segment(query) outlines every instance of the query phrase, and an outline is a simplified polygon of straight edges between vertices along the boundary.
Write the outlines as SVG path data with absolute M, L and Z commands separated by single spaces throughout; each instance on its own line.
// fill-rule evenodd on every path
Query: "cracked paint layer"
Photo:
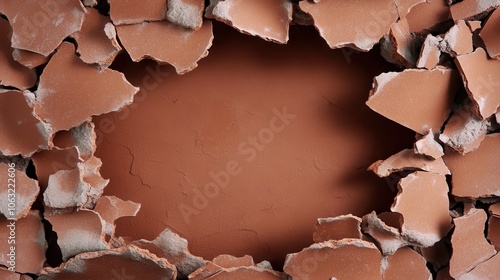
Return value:
M 8 186 L 0 191 L 0 232 L 7 242 L 0 243 L 0 279 L 312 279 L 494 279 L 498 273 L 500 237 L 499 168 L 498 140 L 500 130 L 498 37 L 499 0 L 351 0 L 254 0 L 125 0 L 2 0 L 0 4 L 0 184 Z M 18 261 L 12 268 L 12 250 Z
M 133 97 L 138 90 L 127 81 L 122 73 L 109 69 L 100 70 L 84 63 L 75 54 L 75 45 L 68 43 L 63 43 L 52 57 L 40 78 L 40 83 L 35 94 L 34 111 L 37 116 L 48 124 L 54 133 L 61 130 L 67 130 L 80 125 L 86 121 L 90 120 L 92 116 L 119 110 L 133 101 Z M 74 77 L 67 77 L 68 73 Z

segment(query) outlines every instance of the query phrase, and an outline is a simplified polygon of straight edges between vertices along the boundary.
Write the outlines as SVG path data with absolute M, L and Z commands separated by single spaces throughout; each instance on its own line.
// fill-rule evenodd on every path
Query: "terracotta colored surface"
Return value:
M 10 250 L 11 245 L 15 245 L 16 262 L 15 267 L 17 272 L 24 273 L 38 274 L 43 268 L 45 261 L 45 254 L 47 247 L 47 243 L 45 239 L 45 232 L 42 223 L 39 211 L 30 211 L 27 216 L 15 222 L 15 227 L 12 226 L 12 222 L 0 216 L 0 236 L 4 237 L 4 242 L 0 242 L 0 252 L 3 252 L 0 256 L 0 264 L 5 266 L 10 267 L 8 254 L 12 254 Z M 15 231 L 15 244 L 9 244 L 7 237 L 11 236 L 11 230 Z
M 420 50 L 420 54 L 416 66 L 419 68 L 425 68 L 430 70 L 435 67 L 439 62 L 439 56 L 441 55 L 441 51 L 439 48 L 439 43 L 441 39 L 433 36 L 432 34 L 428 34 L 424 41 L 422 45 L 422 49 Z
M 50 1 L 14 0 L 0 1 L 0 12 L 6 16 L 12 25 L 13 33 L 11 41 L 13 48 L 26 50 L 38 53 L 47 56 L 69 35 L 77 31 L 81 28 L 84 14 L 84 8 L 80 0 Z
M 206 16 L 223 22 L 232 26 L 243 33 L 260 37 L 266 40 L 283 44 L 289 41 L 288 35 L 289 25 L 292 19 L 292 4 L 290 0 L 254 0 L 250 2 L 243 0 L 211 0 L 207 10 Z
M 485 45 L 486 45 L 486 49 L 490 57 L 495 58 L 500 58 L 500 36 L 498 36 L 498 31 L 500 28 L 500 9 L 495 9 L 497 10 L 493 11 L 485 23 L 482 29 L 479 34 L 483 40 Z
M 233 257 L 233 260 L 229 260 L 227 255 L 220 256 L 226 259 L 225 263 L 229 267 L 224 267 L 211 262 L 209 262 L 204 266 L 189 275 L 189 280 L 200 280 L 211 279 L 223 280 L 225 279 L 230 280 L 234 279 L 239 280 L 251 279 L 276 280 L 287 278 L 282 273 L 274 271 L 254 265 L 252 260 L 246 256 L 243 258 L 238 259 Z M 230 262 L 226 262 L 228 259 Z
M 435 159 L 429 158 L 425 156 L 421 155 L 415 153 L 413 149 L 405 149 L 390 157 L 385 160 L 378 160 L 367 168 L 372 171 L 380 177 L 388 177 L 391 173 L 408 170 L 420 170 L 442 175 L 449 175 L 450 171 L 449 170 L 441 158 Z
M 278 273 L 261 269 L 256 267 L 240 267 L 229 270 L 222 270 L 214 274 L 207 278 L 198 278 L 194 277 L 189 279 L 198 280 L 204 279 L 211 280 L 244 280 L 249 279 L 272 280 L 282 280 L 283 276 Z
M 74 169 L 70 170 L 61 170 L 50 176 L 48 182 L 48 186 L 43 194 L 44 198 L 44 205 L 48 207 L 55 208 L 81 207 L 85 202 L 87 197 L 86 196 L 89 186 L 85 184 L 81 183 L 79 169 Z
M 166 16 L 167 20 L 173 23 L 183 27 L 192 29 L 197 30 L 202 27 L 204 10 L 205 2 L 204 0 L 167 0 L 167 9 Z
M 83 0 L 82 2 L 86 7 L 90 7 L 94 6 L 98 4 L 98 2 L 97 2 L 98 0 Z
M 485 13 L 490 11 L 496 7 L 500 6 L 500 0 L 465 0 L 451 6 L 451 14 L 454 20 L 475 18 L 474 17 L 480 14 Z
M 219 273 L 224 269 L 216 265 L 211 262 L 207 262 L 206 265 L 203 266 L 198 269 L 189 275 L 189 279 L 196 280 L 202 280 L 207 278 L 215 274 Z
M 104 16 L 100 15 L 98 11 L 94 9 L 88 9 L 84 17 L 82 28 L 71 35 L 76 41 L 78 46 L 77 51 L 80 55 L 80 59 L 89 64 L 97 64 L 101 66 L 106 66 L 110 65 L 118 53 L 121 49 L 121 47 L 118 43 L 116 37 L 116 31 L 109 18 Z
M 409 243 L 401 234 L 400 229 L 402 225 L 402 220 L 398 223 L 398 227 L 394 227 L 394 225 L 390 225 L 379 217 L 378 218 L 375 212 L 371 212 L 373 213 L 368 214 L 363 217 L 362 230 L 364 234 L 367 234 L 372 237 L 383 255 L 391 255 L 395 253 L 399 248 L 409 245 Z M 392 213 L 395 214 L 400 214 L 398 213 Z
M 433 279 L 432 275 L 426 266 L 426 260 L 419 254 L 410 248 L 409 247 L 405 247 L 400 249 L 392 255 L 387 257 L 387 266 L 383 272 L 383 277 L 385 280 L 408 279 L 415 279 L 429 280 Z
M 426 2 L 419 4 L 412 8 L 406 16 L 409 26 L 410 32 L 420 32 L 426 29 L 432 28 L 438 24 L 447 20 L 450 18 L 450 9 L 448 5 L 445 0 L 426 0 Z
M 426 0 L 396 0 L 394 1 L 397 6 L 398 12 L 398 14 L 400 18 L 401 19 L 405 18 L 408 13 L 418 4 L 426 2 Z
M 8 270 L 4 268 L 0 268 L 0 278 L 4 280 L 25 280 L 32 279 L 31 277 L 19 274 Z
M 150 252 L 160 257 L 168 260 L 171 264 L 175 265 L 179 274 L 185 276 L 189 275 L 199 268 L 205 265 L 205 261 L 201 258 L 191 254 L 188 248 L 188 241 L 177 234 L 167 229 L 160 233 L 154 240 L 150 241 L 142 239 L 133 242 L 134 245 L 141 248 L 146 249 Z
M 96 149 L 96 140 L 97 136 L 95 132 L 95 126 L 93 122 L 88 122 L 73 128 L 68 131 L 60 131 L 53 137 L 52 141 L 55 147 L 62 149 L 70 149 L 75 146 L 78 151 L 79 157 L 82 160 L 86 160 L 90 158 L 94 153 Z
M 496 113 L 500 105 L 500 78 L 498 73 L 500 73 L 500 60 L 489 59 L 485 51 L 481 48 L 477 48 L 473 53 L 457 57 L 456 61 L 463 78 L 464 83 L 470 98 L 474 101 L 476 113 L 483 118 L 486 118 Z
M 478 149 L 463 156 L 458 153 L 451 153 L 444 156 L 444 159 L 452 174 L 452 181 L 451 194 L 458 197 L 471 197 L 475 198 L 482 197 L 498 196 L 500 193 L 500 187 L 498 183 L 500 179 L 500 151 L 498 147 L 500 140 L 500 134 L 492 134 L 486 136 Z
M 348 46 L 359 50 L 368 51 L 378 42 L 382 36 L 389 32 L 390 27 L 398 18 L 398 11 L 396 5 L 393 0 L 377 0 L 369 1 L 357 0 L 355 1 L 321 1 L 318 3 L 312 3 L 308 1 L 302 1 L 299 5 L 302 10 L 312 15 L 314 23 L 320 34 L 325 40 L 331 48 L 338 48 Z M 357 13 L 351 13 L 352 9 L 358 11 Z
M 400 65 L 406 67 L 410 68 L 415 67 L 417 59 L 417 51 L 415 41 L 415 37 L 409 32 L 409 28 L 408 23 L 406 19 L 402 19 L 397 22 L 391 25 L 389 35 L 384 36 L 381 42 L 381 54 L 386 60 Z
M 7 242 L 0 244 L 0 279 L 228 279 L 333 280 L 346 279 L 496 279 L 500 262 L 497 251 L 500 241 L 499 165 L 498 140 L 500 136 L 500 61 L 496 52 L 499 0 L 208 0 L 18 0 L 0 0 L 0 184 L 7 186 L 0 193 L 0 219 L 0 234 Z M 18 274 L 8 273 L 10 251 L 16 250 Z M 16 209 L 12 210 L 9 183 L 16 174 Z M 17 248 L 9 247 L 15 232 Z
M 33 52 L 20 49 L 14 49 L 12 52 L 12 56 L 14 60 L 28 68 L 31 69 L 46 63 L 49 61 L 49 57 L 44 56 L 40 54 Z
M 78 163 L 78 167 L 80 171 L 80 174 L 82 183 L 89 185 L 89 190 L 87 194 L 87 199 L 85 203 L 84 207 L 88 209 L 93 209 L 99 199 L 103 193 L 104 188 L 108 185 L 110 179 L 104 179 L 100 173 L 100 169 L 102 165 L 102 161 L 98 158 L 92 155 L 89 159 L 82 163 Z
M 407 239 L 420 244 L 425 247 L 431 246 L 437 242 L 446 235 L 451 228 L 451 219 L 448 212 L 449 203 L 448 198 L 448 187 L 445 176 L 421 171 L 417 171 L 402 179 L 398 184 L 399 191 L 391 210 L 402 214 L 404 222 L 402 228 L 402 233 Z
M 118 220 L 117 235 L 153 239 L 167 226 L 189 240 L 189 247 L 194 254 L 210 259 L 222 253 L 239 256 L 249 254 L 257 261 L 267 259 L 279 265 L 285 254 L 312 244 L 311 231 L 318 217 L 327 217 L 350 213 L 361 216 L 373 210 L 388 209 L 392 198 L 384 182 L 365 170 L 377 158 L 384 158 L 410 144 L 412 133 L 391 123 L 374 113 L 364 105 L 373 75 L 377 70 L 370 67 L 374 54 L 356 56 L 350 65 L 340 51 L 331 51 L 310 29 L 294 31 L 289 47 L 274 45 L 221 28 L 218 42 L 196 71 L 179 77 L 172 68 L 146 63 L 134 64 L 124 61 L 113 66 L 125 72 L 133 84 L 142 86 L 142 91 L 128 110 L 95 119 L 98 135 L 102 134 L 96 155 L 103 160 L 102 176 L 112 179 L 105 193 L 141 203 L 142 207 L 136 218 Z M 209 189 L 216 184 L 210 173 L 223 175 L 234 170 L 242 170 L 237 176 L 230 176 L 230 183 L 224 188 Z M 235 161 L 240 168 L 234 168 Z
M 489 213 L 492 215 L 500 217 L 500 203 L 496 203 L 491 205 L 490 205 L 489 209 Z
M 339 240 L 345 238 L 354 238 L 361 239 L 362 235 L 360 226 L 361 224 L 361 218 L 351 215 L 344 215 L 331 218 L 319 218 L 316 224 L 316 228 L 314 232 L 313 238 L 314 242 L 321 242 L 331 240 Z
M 110 16 L 112 20 L 115 25 L 129 24 L 133 24 L 148 21 L 160 21 L 165 18 L 165 14 L 167 10 L 166 0 L 107 0 L 110 5 Z
M 33 94 L 29 92 L 23 93 L 19 91 L 5 90 L 0 89 L 0 129 L 2 132 L 0 135 L 0 149 L 4 155 L 10 156 L 20 154 L 28 157 L 38 150 L 48 148 L 49 137 L 47 129 L 40 121 L 33 116 L 33 110 L 29 105 L 30 99 L 34 98 Z
M 4 163 L 0 163 L 0 186 L 5 186 L 0 189 L 0 212 L 5 217 L 9 219 L 19 219 L 25 217 L 29 212 L 33 203 L 36 199 L 39 193 L 40 189 L 37 181 L 30 178 L 23 172 L 16 170 L 12 171 L 12 167 Z M 13 197 L 15 201 L 15 208 L 9 207 L 9 202 L 12 202 Z
M 500 254 L 497 253 L 496 255 L 484 262 L 476 266 L 474 269 L 467 273 L 463 274 L 460 278 L 461 279 L 494 279 L 498 277 L 498 270 L 500 266 Z
M 109 181 L 102 178 L 99 173 L 101 163 L 99 159 L 93 157 L 83 163 L 78 163 L 76 168 L 69 170 L 60 170 L 49 176 L 48 182 L 48 186 L 45 190 L 43 195 L 44 201 L 44 205 L 48 207 L 62 209 L 75 207 L 92 209 L 96 204 L 104 188 Z
M 100 251 L 110 248 L 104 239 L 104 234 L 105 226 L 104 222 L 96 212 L 88 210 L 80 210 L 75 212 L 67 214 L 58 214 L 45 217 L 53 227 L 53 231 L 57 233 L 58 238 L 57 243 L 61 250 L 64 261 L 76 255 L 85 252 Z
M 435 271 L 437 271 L 449 264 L 450 256 L 451 258 L 452 249 L 449 243 L 449 239 L 450 238 L 446 237 L 441 240 L 432 246 L 425 248 L 421 248 L 420 251 L 423 257 L 430 263 L 434 266 Z
M 63 43 L 51 59 L 40 78 L 40 83 L 36 92 L 36 99 L 34 103 L 34 110 L 37 115 L 51 126 L 54 132 L 61 130 L 67 130 L 73 127 L 78 126 L 95 115 L 116 111 L 132 102 L 134 94 L 139 90 L 127 82 L 122 74 L 110 69 L 106 69 L 102 71 L 81 61 L 74 53 L 76 48 L 71 43 Z
M 212 22 L 206 21 L 200 30 L 194 31 L 179 27 L 166 21 L 161 22 L 153 22 L 130 25 L 117 26 L 118 35 L 121 42 L 133 61 L 139 61 L 147 58 L 151 58 L 163 64 L 167 63 L 174 66 L 179 74 L 183 74 L 192 70 L 198 66 L 197 62 L 208 55 L 208 49 L 211 47 L 213 38 L 212 29 Z
M 35 85 L 36 80 L 36 76 L 34 72 L 15 61 L 12 55 L 13 50 L 11 47 L 11 35 L 12 29 L 7 21 L 0 17 L 0 85 L 11 86 L 21 89 L 27 89 Z
M 471 107 L 471 105 L 467 104 L 456 110 L 446 124 L 442 133 L 439 138 L 443 143 L 462 154 L 465 154 L 478 148 L 485 137 L 488 130 L 489 121 L 483 120 L 476 116 Z
M 374 78 L 374 83 L 373 88 L 370 93 L 370 97 L 366 103 L 371 109 L 413 130 L 418 133 L 423 134 L 430 129 L 438 131 L 443 123 L 449 115 L 452 103 L 458 88 L 459 77 L 455 70 L 438 67 L 432 70 L 408 69 L 401 72 L 392 72 L 384 73 Z
M 382 279 L 380 264 L 381 264 L 381 255 L 377 248 L 371 243 L 365 241 L 354 239 L 344 239 L 339 241 L 331 241 L 314 244 L 300 252 L 288 255 L 285 262 L 284 271 L 295 279 L 311 280 L 316 279 L 354 279 Z
M 435 138 L 434 134 L 431 129 L 427 134 L 418 140 L 414 143 L 414 153 L 427 156 L 434 159 L 438 159 L 444 155 L 443 147 L 435 140 Z
M 67 149 L 60 149 L 56 148 L 51 150 L 45 150 L 35 153 L 32 157 L 39 183 L 42 190 L 45 190 L 48 184 L 48 180 L 50 175 L 55 173 L 60 170 L 69 170 L 77 167 L 77 164 L 82 161 L 79 156 L 78 148 L 74 147 Z
M 470 20 L 466 21 L 471 31 L 472 32 L 478 31 L 477 30 L 482 28 L 482 22 L 478 20 Z
M 484 236 L 484 228 L 487 217 L 485 212 L 480 209 L 472 209 L 470 212 L 461 217 L 454 219 L 455 228 L 451 238 L 451 242 L 453 249 L 452 255 L 450 261 L 450 275 L 456 278 L 471 270 L 477 265 L 485 261 L 496 254 L 494 246 L 489 244 Z
M 104 196 L 99 198 L 98 202 L 93 210 L 98 213 L 101 217 L 106 223 L 105 228 L 106 234 L 112 236 L 114 233 L 115 228 L 114 223 L 118 218 L 126 216 L 135 216 L 140 209 L 141 205 L 137 203 L 130 201 L 124 201 L 116 197 L 112 196 Z
M 441 43 L 441 50 L 454 56 L 462 55 L 470 53 L 473 51 L 473 43 L 472 34 L 469 28 L 466 24 L 464 20 L 459 20 L 454 26 L 450 28 L 448 32 L 444 35 L 443 40 Z
M 223 268 L 228 268 L 242 266 L 254 266 L 255 264 L 252 257 L 248 255 L 241 257 L 237 257 L 229 255 L 219 255 L 212 260 L 212 263 L 219 266 Z
M 487 237 L 490 242 L 494 245 L 496 250 L 499 251 L 500 249 L 500 217 L 496 216 L 490 216 L 488 222 L 488 230 Z
M 70 260 L 66 263 L 55 269 L 48 268 L 46 272 L 40 276 L 40 280 L 52 279 L 57 280 L 115 279 L 151 279 L 176 280 L 176 275 L 175 267 L 166 260 L 158 257 L 144 250 L 131 245 L 130 246 L 97 252 L 92 252 L 81 254 Z

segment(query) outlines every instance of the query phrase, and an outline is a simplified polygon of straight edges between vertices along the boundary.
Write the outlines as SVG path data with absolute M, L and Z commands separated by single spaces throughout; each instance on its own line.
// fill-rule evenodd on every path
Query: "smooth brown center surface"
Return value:
M 180 76 L 169 66 L 157 67 L 153 61 L 133 63 L 124 58 L 113 66 L 126 74 L 131 83 L 142 88 L 134 104 L 123 111 L 99 117 L 95 121 L 99 136 L 98 156 L 103 160 L 102 175 L 112 180 L 104 193 L 141 203 L 142 207 L 137 217 L 120 219 L 116 234 L 138 238 L 154 239 L 166 226 L 188 239 L 191 253 L 210 259 L 220 254 L 251 255 L 258 261 L 266 259 L 280 266 L 287 253 L 298 251 L 312 243 L 312 232 L 317 218 L 350 213 L 357 215 L 388 208 L 393 198 L 384 182 L 365 170 L 373 161 L 384 158 L 412 144 L 413 133 L 370 111 L 365 102 L 374 76 L 386 69 L 380 66 L 385 64 L 375 53 L 354 55 L 338 50 L 330 50 L 312 28 L 292 28 L 290 44 L 284 46 L 266 42 L 215 24 L 216 39 L 210 53 L 193 72 Z

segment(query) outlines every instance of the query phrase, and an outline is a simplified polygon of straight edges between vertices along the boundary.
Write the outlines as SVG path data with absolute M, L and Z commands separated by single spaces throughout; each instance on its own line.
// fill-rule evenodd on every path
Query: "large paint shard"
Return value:
M 484 230 L 487 217 L 485 212 L 480 209 L 472 209 L 462 217 L 454 218 L 455 229 L 452 236 L 451 241 L 453 249 L 452 255 L 450 261 L 450 275 L 455 278 L 459 277 L 473 269 L 479 264 L 487 260 L 496 254 L 496 251 L 493 245 L 489 244 L 484 235 Z
M 444 156 L 444 160 L 451 171 L 452 177 L 451 181 L 452 183 L 451 194 L 457 197 L 464 198 L 475 198 L 496 197 L 500 196 L 500 187 L 498 183 L 500 179 L 500 151 L 498 148 L 500 141 L 500 134 L 486 135 L 479 148 L 465 155 L 457 153 L 450 153 Z
M 57 243 L 61 250 L 63 260 L 67 260 L 81 253 L 99 251 L 110 249 L 105 239 L 105 222 L 96 212 L 89 210 L 80 210 L 72 213 L 64 214 L 56 214 L 52 216 L 45 216 L 52 226 L 58 237 Z
M 38 120 L 33 114 L 33 110 L 30 105 L 34 97 L 32 93 L 25 91 L 24 94 L 19 91 L 5 90 L 0 89 L 0 129 L 2 132 L 0 135 L 0 151 L 3 155 L 10 156 L 19 154 L 28 157 L 34 154 L 36 151 L 49 148 L 49 136 L 51 132 L 50 128 L 44 123 Z
M 207 17 L 216 19 L 232 26 L 238 30 L 246 34 L 257 36 L 269 41 L 285 44 L 289 38 L 288 33 L 289 25 L 292 20 L 292 2 L 289 0 L 255 0 L 250 2 L 242 0 L 211 0 L 210 4 L 207 8 Z
M 13 33 L 10 45 L 14 48 L 26 50 L 38 53 L 46 57 L 53 52 L 67 36 L 79 30 L 82 25 L 85 9 L 80 0 L 39 1 L 29 0 L 8 0 L 4 1 L 0 1 L 0 12 L 6 16 L 11 24 L 13 29 Z
M 448 186 L 444 175 L 418 171 L 409 175 L 401 180 L 398 185 L 399 192 L 391 208 L 393 212 L 401 213 L 403 217 L 402 234 L 409 241 L 419 244 L 424 247 L 428 247 L 433 245 L 447 235 L 451 227 L 451 218 L 449 214 Z
M 69 35 L 77 41 L 77 51 L 84 62 L 90 64 L 96 64 L 103 67 L 106 67 L 110 65 L 121 49 L 116 37 L 116 31 L 114 26 L 111 22 L 109 18 L 99 14 L 97 10 L 93 9 L 89 9 L 85 15 L 81 30 Z
M 0 17 L 0 85 L 15 87 L 19 89 L 27 89 L 34 86 L 37 78 L 35 72 L 25 67 L 14 59 L 10 41 L 12 29 L 7 21 Z
M 79 277 L 85 277 L 84 279 L 152 279 L 175 280 L 177 275 L 175 267 L 166 260 L 158 257 L 145 250 L 132 245 L 97 252 L 81 253 L 60 266 L 56 268 L 46 268 L 42 275 L 40 276 L 39 280 L 58 279 L 64 280 L 83 279 Z
M 75 54 L 75 46 L 69 43 L 63 43 L 49 62 L 40 78 L 40 84 L 35 94 L 34 109 L 36 115 L 49 124 L 53 132 L 70 129 L 87 121 L 93 116 L 119 110 L 133 101 L 133 97 L 138 89 L 130 84 L 121 73 L 109 69 L 99 70 L 93 66 L 85 64 Z
M 463 81 L 468 94 L 473 102 L 476 114 L 482 118 L 487 118 L 496 113 L 500 105 L 500 60 L 490 59 L 482 48 L 477 48 L 474 52 L 466 55 L 459 56 L 456 58 L 457 66 L 462 76 Z
M 190 71 L 197 67 L 197 62 L 208 55 L 208 49 L 211 47 L 213 38 L 212 29 L 212 24 L 209 20 L 204 23 L 200 30 L 195 31 L 182 28 L 166 21 L 161 22 L 148 22 L 139 24 L 129 25 L 117 26 L 118 35 L 124 47 L 134 61 L 139 61 L 146 58 L 151 58 L 162 64 L 167 63 L 175 67 L 177 73 L 182 74 Z
M 409 69 L 402 72 L 391 72 L 381 74 L 375 78 L 373 88 L 370 93 L 369 99 L 366 103 L 372 110 L 392 120 L 421 134 L 425 134 L 430 129 L 438 131 L 449 115 L 454 98 L 458 88 L 459 76 L 455 70 L 438 67 L 431 70 L 423 70 Z
M 284 267 L 284 271 L 295 279 L 374 279 L 383 279 L 381 273 L 381 256 L 380 252 L 374 244 L 357 239 L 343 239 L 338 241 L 330 241 L 314 244 L 300 252 L 287 255 Z
M 343 1 L 341 5 L 336 1 L 318 1 L 318 3 L 314 3 L 307 1 L 300 2 L 300 8 L 311 15 L 314 19 L 314 23 L 320 34 L 325 40 L 331 48 L 349 47 L 363 51 L 369 51 L 385 35 L 389 33 L 390 27 L 398 18 L 398 12 L 397 5 L 391 0 L 383 0 L 365 1 L 360 0 L 356 1 Z M 357 13 L 352 13 L 352 11 L 357 11 Z

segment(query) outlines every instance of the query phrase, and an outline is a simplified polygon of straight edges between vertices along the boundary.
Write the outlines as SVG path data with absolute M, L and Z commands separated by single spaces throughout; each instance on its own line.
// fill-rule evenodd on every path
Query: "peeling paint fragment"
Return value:
M 88 64 L 95 64 L 105 68 L 111 64 L 121 49 L 116 37 L 116 31 L 114 26 L 108 17 L 100 15 L 98 11 L 94 9 L 88 9 L 84 17 L 82 28 L 78 31 L 70 35 L 77 43 L 77 52 L 82 60 L 83 61 Z
M 451 218 L 449 214 L 448 187 L 445 176 L 427 172 L 417 171 L 400 180 L 398 187 L 399 191 L 391 207 L 391 211 L 400 213 L 403 217 L 402 234 L 406 240 L 419 244 L 424 247 L 428 247 L 433 245 L 447 235 L 451 227 Z M 420 201 L 416 205 L 415 201 Z
M 386 177 L 395 172 L 403 171 L 408 170 L 412 171 L 415 170 L 419 170 L 437 174 L 442 175 L 446 175 L 451 174 L 449 170 L 446 166 L 441 158 L 434 159 L 421 155 L 414 153 L 414 149 L 406 149 L 392 156 L 385 160 L 381 160 L 377 161 L 370 166 L 368 170 L 372 171 L 380 177 Z
M 243 33 L 254 36 L 258 36 L 269 41 L 283 44 L 287 43 L 289 38 L 288 33 L 290 23 L 292 20 L 292 2 L 289 0 L 255 0 L 250 2 L 242 0 L 211 0 L 209 5 L 206 9 L 206 17 L 215 19 L 231 26 Z
M 458 278 L 470 271 L 479 264 L 487 260 L 496 254 L 496 251 L 492 245 L 488 243 L 484 235 L 484 231 L 485 223 L 487 218 L 486 213 L 482 210 L 473 208 L 463 216 L 454 219 L 455 228 L 451 238 L 451 242 L 453 249 L 452 255 L 450 261 L 450 277 Z
M 54 0 L 48 1 L 18 0 L 8 0 L 0 2 L 0 13 L 4 14 L 9 20 L 13 29 L 13 33 L 11 41 L 11 47 L 31 51 L 46 56 L 50 55 L 61 43 L 67 36 L 77 31 L 81 28 L 85 11 L 83 4 L 78 0 L 70 0 L 58 1 Z
M 398 12 L 396 4 L 391 0 L 376 0 L 372 1 L 354 1 L 344 2 L 341 6 L 335 1 L 321 1 L 318 3 L 312 3 L 308 1 L 303 1 L 299 3 L 301 9 L 305 12 L 309 13 L 313 17 L 315 26 L 321 35 L 332 49 L 347 47 L 362 51 L 369 51 L 385 35 L 389 33 L 390 27 L 398 18 Z M 359 13 L 352 13 L 353 9 Z
M 75 54 L 75 46 L 69 43 L 63 43 L 52 57 L 40 78 L 40 83 L 35 93 L 34 110 L 36 115 L 49 124 L 54 133 L 61 130 L 68 130 L 90 120 L 92 116 L 119 110 L 133 101 L 133 96 L 140 90 L 133 86 L 127 81 L 122 73 L 109 69 L 99 70 L 93 66 L 85 64 Z
M 496 197 L 500 196 L 500 187 L 498 184 L 500 177 L 499 167 L 500 165 L 500 151 L 498 147 L 500 140 L 500 134 L 491 134 L 486 135 L 479 148 L 464 155 L 457 153 L 452 153 L 446 154 L 443 158 L 451 172 L 451 194 L 460 198 L 479 198 Z M 469 175 L 474 173 L 474 176 Z
M 405 70 L 402 72 L 395 72 L 383 73 L 374 78 L 374 83 L 368 100 L 366 103 L 372 110 L 392 120 L 421 134 L 425 134 L 430 128 L 437 132 L 450 113 L 452 103 L 458 88 L 459 77 L 455 70 L 439 67 L 430 70 L 412 69 Z
M 160 22 L 153 22 L 130 25 L 116 26 L 118 35 L 125 49 L 134 61 L 140 61 L 146 58 L 151 58 L 160 63 L 174 66 L 178 74 L 183 74 L 192 70 L 198 66 L 197 62 L 208 55 L 208 49 L 211 47 L 213 38 L 212 25 L 211 21 L 205 21 L 201 29 L 194 31 L 182 28 L 166 21 Z
M 39 279 L 43 280 L 54 279 L 77 279 L 83 275 L 87 278 L 94 279 L 151 279 L 176 280 L 177 274 L 174 266 L 170 264 L 167 260 L 160 258 L 149 252 L 132 245 L 127 246 L 102 251 L 82 253 L 69 260 L 56 268 L 47 267 Z

